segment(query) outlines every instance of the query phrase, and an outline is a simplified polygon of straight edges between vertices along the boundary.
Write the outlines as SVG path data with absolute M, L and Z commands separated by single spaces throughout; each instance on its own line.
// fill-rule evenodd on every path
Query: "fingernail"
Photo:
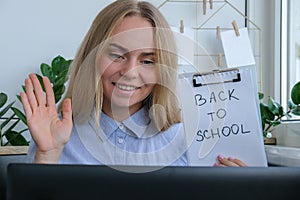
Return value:
M 218 159 L 223 159 L 225 158 L 221 155 L 218 155 Z
M 235 158 L 234 157 L 230 157 L 227 159 L 231 160 L 235 160 Z

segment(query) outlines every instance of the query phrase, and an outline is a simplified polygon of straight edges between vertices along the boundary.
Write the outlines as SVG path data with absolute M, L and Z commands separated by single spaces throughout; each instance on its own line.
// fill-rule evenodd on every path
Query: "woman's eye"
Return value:
M 121 61 L 125 59 L 125 58 L 122 54 L 114 53 L 109 53 L 109 56 L 111 60 L 116 61 Z
M 141 63 L 143 65 L 148 66 L 152 66 L 156 63 L 152 60 L 142 60 Z

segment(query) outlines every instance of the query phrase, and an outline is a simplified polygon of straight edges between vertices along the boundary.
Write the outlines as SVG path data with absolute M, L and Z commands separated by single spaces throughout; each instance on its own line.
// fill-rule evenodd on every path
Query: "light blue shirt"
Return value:
M 59 161 L 62 164 L 70 164 L 125 165 L 167 166 L 171 165 L 176 166 L 188 166 L 188 161 L 186 151 L 187 149 L 185 139 L 183 124 L 180 123 L 174 124 L 168 129 L 162 132 L 158 131 L 154 123 L 149 116 L 148 112 L 144 107 L 130 117 L 122 122 L 118 122 L 101 112 L 100 125 L 98 131 L 92 118 L 84 124 L 77 123 L 75 118 L 73 128 L 69 141 L 65 146 Z M 29 149 L 28 156 L 32 163 L 35 153 L 35 143 L 32 141 Z

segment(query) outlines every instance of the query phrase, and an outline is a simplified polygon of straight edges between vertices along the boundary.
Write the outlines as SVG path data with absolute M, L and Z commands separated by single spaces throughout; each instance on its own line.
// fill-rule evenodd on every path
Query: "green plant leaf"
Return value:
M 48 64 L 44 63 L 43 62 L 40 66 L 40 70 L 42 74 L 42 75 L 46 76 L 50 74 L 52 74 L 52 70 L 50 66 Z
M 22 85 L 22 88 L 24 92 L 26 92 L 26 88 L 25 85 Z
M 66 77 L 61 75 L 62 76 L 57 76 L 57 78 L 56 78 L 54 86 L 60 86 L 64 85 L 64 84 L 66 81 Z
M 16 95 L 17 99 L 21 102 L 22 102 L 21 97 L 20 95 Z
M 45 89 L 42 76 L 38 74 L 36 74 L 37 77 L 41 85 L 43 91 L 45 92 Z
M 14 129 L 17 124 L 19 123 L 20 119 L 16 119 L 16 121 L 5 131 L 10 131 Z M 15 115 L 14 113 L 13 115 Z M 5 136 L 5 133 L 4 134 Z
M 282 106 L 280 104 L 277 111 L 279 117 L 280 116 L 284 116 L 285 114 Z
M 8 99 L 7 94 L 1 92 L 0 95 L 0 108 L 4 106 L 6 104 L 7 100 Z
M 12 120 L 15 115 L 14 113 L 13 115 L 12 115 L 4 120 L 0 125 L 0 129 L 2 129 Z
M 5 136 L 8 141 L 8 143 L 9 143 L 14 146 L 26 146 L 30 144 L 28 143 L 30 142 L 26 141 L 26 139 L 21 135 L 22 134 L 15 131 L 8 131 L 5 135 Z
M 259 92 L 258 95 L 259 93 L 259 100 L 262 100 L 264 97 L 264 93 Z
M 66 64 L 65 65 L 66 60 L 61 56 L 60 55 L 56 57 L 52 60 L 52 70 L 55 75 L 57 75 L 65 68 Z
M 291 98 L 294 104 L 299 105 L 300 103 L 300 81 L 294 85 L 291 91 Z
M 40 67 L 40 69 L 43 75 L 48 77 L 51 83 L 53 83 L 55 79 L 55 76 L 52 70 L 52 69 L 48 64 L 42 63 Z
M 18 118 L 26 125 L 27 125 L 27 122 L 26 117 L 18 108 L 12 107 L 11 108 Z
M 53 87 L 55 91 L 55 102 L 57 103 L 61 98 L 61 97 L 65 90 L 65 86 L 63 85 L 60 85 Z
M 262 129 L 265 130 L 267 122 L 266 124 L 266 120 L 263 120 L 261 121 L 262 125 Z
M 269 105 L 263 104 L 265 103 L 260 103 L 261 118 L 264 120 L 266 119 L 270 120 L 274 120 L 275 116 L 270 110 L 268 106 Z
M 66 63 L 68 67 L 70 66 L 73 61 L 73 59 L 69 59 L 71 60 L 67 60 Z
M 297 106 L 290 111 L 295 115 L 300 116 L 300 106 L 299 105 Z
M 7 112 L 15 102 L 14 100 L 13 102 L 12 102 L 0 111 L 0 117 L 1 117 L 7 113 Z
M 293 102 L 292 100 L 288 100 L 288 107 L 290 110 L 296 107 L 296 106 Z
M 268 107 L 271 112 L 275 115 L 278 116 L 282 116 L 283 114 L 283 108 L 280 104 L 275 101 L 274 100 L 273 98 L 269 97 L 268 98 Z
M 264 104 L 265 103 L 260 103 L 260 109 L 261 117 L 262 129 L 265 130 L 266 128 L 266 124 L 270 124 L 271 121 L 275 119 L 275 115 L 269 110 L 268 105 Z
M 268 133 L 268 132 L 264 130 L 263 132 L 263 136 L 266 137 Z

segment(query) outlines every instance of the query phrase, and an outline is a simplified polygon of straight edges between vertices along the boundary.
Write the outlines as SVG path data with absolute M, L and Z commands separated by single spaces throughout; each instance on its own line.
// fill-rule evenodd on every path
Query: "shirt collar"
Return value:
M 141 138 L 149 137 L 155 135 L 158 131 L 153 120 L 149 117 L 149 113 L 147 109 L 144 107 L 135 113 L 130 117 L 123 121 L 122 123 L 130 132 L 136 136 L 136 137 Z
M 105 113 L 101 112 L 100 123 L 100 129 L 102 129 L 100 136 L 103 141 L 103 137 L 104 135 L 107 139 L 108 138 L 121 126 L 125 127 L 123 131 L 138 138 L 143 138 L 150 137 L 156 134 L 158 131 L 154 123 L 154 122 L 149 116 L 148 110 L 144 107 L 143 107 L 128 118 L 122 122 L 118 122 L 113 119 L 107 115 Z M 89 121 L 90 125 L 92 125 L 93 124 L 93 120 Z

